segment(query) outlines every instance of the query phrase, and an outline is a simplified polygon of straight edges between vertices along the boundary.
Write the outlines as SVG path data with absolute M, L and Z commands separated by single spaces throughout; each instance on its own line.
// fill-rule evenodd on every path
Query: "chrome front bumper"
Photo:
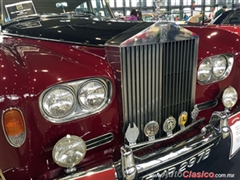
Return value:
M 121 150 L 122 158 L 121 162 L 115 163 L 111 163 L 88 170 L 88 171 L 76 173 L 69 175 L 60 180 L 72 180 L 93 179 L 97 179 L 94 177 L 100 177 L 99 174 L 108 179 L 128 179 L 126 180 L 141 179 L 160 170 L 166 169 L 171 166 L 169 165 L 181 163 L 185 159 L 187 159 L 204 150 L 205 149 L 210 148 L 218 144 L 222 137 L 222 131 L 211 124 L 210 124 L 202 128 L 202 132 L 198 135 L 191 138 L 179 144 L 174 147 L 167 148 L 165 152 L 154 152 L 150 157 L 151 158 L 141 159 L 134 157 L 133 153 L 131 148 L 127 146 L 122 147 Z
M 133 155 L 131 148 L 127 147 L 122 147 L 122 167 L 123 177 L 126 179 L 140 179 L 147 176 L 168 168 L 173 166 L 173 164 L 179 164 L 184 160 L 188 159 L 193 156 L 204 150 L 212 147 L 218 144 L 222 137 L 222 133 L 217 129 L 213 126 L 209 125 L 202 128 L 202 133 L 186 141 L 178 144 L 181 144 L 174 147 L 170 147 L 168 151 L 159 153 L 155 152 L 153 157 L 143 160 L 136 160 Z

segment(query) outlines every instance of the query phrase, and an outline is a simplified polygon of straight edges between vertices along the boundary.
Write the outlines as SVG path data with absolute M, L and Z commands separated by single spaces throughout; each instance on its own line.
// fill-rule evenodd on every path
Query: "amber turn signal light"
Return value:
M 3 114 L 3 123 L 6 135 L 9 136 L 16 136 L 21 134 L 25 132 L 25 126 L 23 117 L 21 113 L 21 112 L 16 109 L 11 109 L 7 111 Z

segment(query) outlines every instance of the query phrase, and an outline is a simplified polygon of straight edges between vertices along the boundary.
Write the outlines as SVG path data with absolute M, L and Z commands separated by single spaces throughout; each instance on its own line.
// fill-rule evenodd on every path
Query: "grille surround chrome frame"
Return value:
M 198 36 L 183 28 L 170 23 L 164 24 L 158 22 L 134 35 L 124 39 L 127 34 L 123 34 L 108 41 L 105 45 L 107 59 L 115 74 L 115 78 L 121 85 L 121 93 L 123 112 L 124 133 L 130 124 L 132 128 L 134 122 L 140 130 L 140 135 L 136 143 L 143 143 L 149 141 L 143 131 L 146 124 L 153 120 L 157 121 L 160 126 L 160 131 L 156 136 L 156 140 L 163 137 L 168 136 L 161 130 L 164 120 L 171 116 L 177 118 L 185 110 L 189 115 L 194 107 L 195 97 L 196 78 L 197 68 L 198 40 Z M 183 83 L 182 81 L 186 83 L 175 91 L 171 90 Z M 180 130 L 180 126 L 173 131 L 173 134 Z M 171 91 L 169 92 L 163 93 L 165 87 Z M 166 110 L 163 113 L 163 108 L 166 104 Z M 160 37 L 151 37 L 152 34 L 158 36 Z M 192 124 L 189 120 L 186 125 Z M 180 98 L 179 94 L 182 96 L 180 100 L 175 100 Z M 178 74 L 180 74 L 181 79 L 178 78 Z M 147 39 L 150 33 L 150 40 Z M 128 30 L 127 33 L 132 32 Z M 168 69 L 167 72 L 163 70 Z M 185 102 L 187 98 L 188 103 Z M 169 108 L 168 106 L 175 106 Z
M 177 120 L 182 111 L 186 111 L 190 114 L 194 106 L 195 96 L 196 77 L 197 67 L 197 40 L 193 39 L 194 40 L 186 40 L 182 41 L 158 43 L 154 44 L 128 47 L 121 47 L 121 71 L 123 107 L 125 127 L 126 125 L 135 123 L 141 132 L 137 142 L 149 141 L 143 132 L 144 126 L 149 122 L 153 120 L 157 121 L 162 129 L 163 122 L 170 116 L 174 116 Z M 189 50 L 195 49 L 188 55 L 179 51 L 176 55 L 172 55 L 177 49 L 181 49 L 182 44 Z M 162 130 L 157 136 L 157 138 L 162 138 L 165 134 Z M 177 58 L 177 54 L 182 57 Z M 176 128 L 174 132 L 180 129 Z M 185 102 L 187 99 L 188 103 Z

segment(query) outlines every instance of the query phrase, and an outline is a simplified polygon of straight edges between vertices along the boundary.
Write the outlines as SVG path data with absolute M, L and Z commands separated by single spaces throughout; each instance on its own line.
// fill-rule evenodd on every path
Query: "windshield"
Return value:
M 108 5 L 105 0 L 59 0 L 27 0 L 23 1 L 15 0 L 1 0 L 1 20 L 3 24 L 7 22 L 32 16 L 40 15 L 51 16 L 70 14 L 73 14 L 83 16 L 85 15 L 90 16 L 96 16 L 101 17 L 112 18 L 113 16 L 111 11 Z

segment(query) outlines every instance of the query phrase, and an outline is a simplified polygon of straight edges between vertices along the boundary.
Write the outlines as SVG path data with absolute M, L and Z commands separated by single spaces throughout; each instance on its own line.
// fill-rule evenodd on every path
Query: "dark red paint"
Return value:
M 54 163 L 51 155 L 54 144 L 61 138 L 68 134 L 76 135 L 81 137 L 86 140 L 111 132 L 114 134 L 114 140 L 110 143 L 102 146 L 95 150 L 90 150 L 79 166 L 83 169 L 91 168 L 98 165 L 120 158 L 119 149 L 123 142 L 122 125 L 122 115 L 121 106 L 120 89 L 116 89 L 116 83 L 119 83 L 105 58 L 105 52 L 104 48 L 91 47 L 30 39 L 13 37 L 4 37 L 0 46 L 0 59 L 1 95 L 0 109 L 4 110 L 10 107 L 16 107 L 22 110 L 26 121 L 27 133 L 26 142 L 19 148 L 13 148 L 6 140 L 0 127 L 0 167 L 7 179 L 13 179 L 18 176 L 21 179 L 51 179 L 63 174 L 63 170 Z M 61 124 L 56 124 L 46 121 L 42 116 L 39 110 L 38 101 L 40 94 L 48 87 L 64 82 L 83 79 L 92 77 L 102 77 L 107 78 L 111 81 L 113 88 L 113 95 L 112 100 L 107 108 L 97 114 L 84 118 Z M 186 27 L 190 30 L 199 35 L 199 49 L 198 60 L 199 64 L 205 57 L 223 53 L 230 53 L 234 55 L 234 67 L 229 77 L 222 81 L 207 85 L 196 84 L 196 104 L 214 99 L 220 99 L 224 89 L 230 85 L 240 92 L 239 74 L 240 70 L 239 27 L 223 26 L 216 27 Z M 199 116 L 210 117 L 211 113 L 216 110 L 223 110 L 223 106 L 221 105 L 201 113 Z M 113 172 L 106 173 L 113 178 Z

